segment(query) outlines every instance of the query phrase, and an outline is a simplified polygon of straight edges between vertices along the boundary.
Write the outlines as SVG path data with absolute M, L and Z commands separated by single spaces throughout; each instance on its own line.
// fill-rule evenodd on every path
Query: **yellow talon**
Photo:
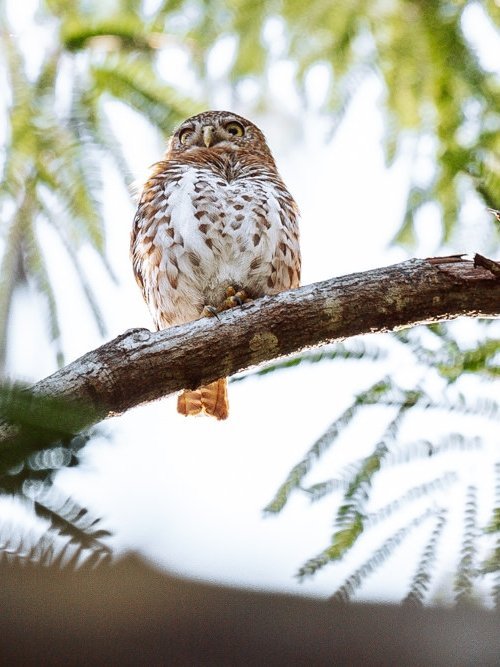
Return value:
M 217 317 L 218 319 L 218 309 L 213 306 L 209 305 L 205 305 L 202 313 L 202 317 Z
M 226 297 L 218 308 L 211 305 L 205 305 L 202 316 L 211 317 L 217 317 L 217 314 L 226 310 L 242 305 L 246 302 L 251 301 L 244 290 L 236 290 L 234 286 L 230 285 L 225 290 Z

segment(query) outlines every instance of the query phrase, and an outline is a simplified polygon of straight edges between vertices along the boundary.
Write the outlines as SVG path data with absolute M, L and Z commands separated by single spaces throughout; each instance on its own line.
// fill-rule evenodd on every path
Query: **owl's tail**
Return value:
M 179 413 L 188 416 L 195 415 L 201 413 L 216 417 L 219 421 L 227 418 L 229 409 L 227 393 L 227 378 L 223 378 L 195 390 L 186 390 L 181 393 L 178 398 L 177 409 Z

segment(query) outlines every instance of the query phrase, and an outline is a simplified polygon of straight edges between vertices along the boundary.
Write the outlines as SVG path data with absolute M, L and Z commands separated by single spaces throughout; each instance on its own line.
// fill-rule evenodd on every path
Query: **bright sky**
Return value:
M 176 414 L 174 398 L 136 409 L 103 425 L 110 439 L 98 438 L 83 451 L 81 465 L 58 475 L 58 486 L 107 521 L 117 550 L 136 549 L 160 565 L 191 577 L 328 596 L 407 515 L 399 515 L 369 536 L 346 563 L 329 567 L 299 586 L 293 576 L 299 566 L 328 545 L 338 495 L 312 505 L 297 494 L 279 517 L 263 519 L 262 511 L 292 466 L 359 391 L 387 372 L 408 387 L 420 376 L 408 354 L 400 351 L 384 362 L 324 363 L 230 385 L 230 418 L 221 424 L 204 417 L 187 419 Z M 387 247 L 401 220 L 410 170 L 430 168 L 430 160 L 422 158 L 417 166 L 409 161 L 413 144 L 409 140 L 407 153 L 390 169 L 385 168 L 381 146 L 383 129 L 379 109 L 383 90 L 375 79 L 368 80 L 355 99 L 347 117 L 333 138 L 329 138 L 328 123 L 318 112 L 324 75 L 320 68 L 311 74 L 310 89 L 315 91 L 308 109 L 302 111 L 291 86 L 290 64 L 279 62 L 271 73 L 273 101 L 267 116 L 254 115 L 252 83 L 242 90 L 236 107 L 223 80 L 232 45 L 228 41 L 212 53 L 211 71 L 220 93 L 211 100 L 212 108 L 230 108 L 257 123 L 264 130 L 283 177 L 302 210 L 303 284 L 403 260 L 407 255 L 400 249 Z M 112 286 L 91 251 L 83 251 L 81 255 L 92 274 L 108 322 L 110 338 L 130 328 L 152 325 L 133 278 L 128 256 L 129 234 L 135 207 L 111 169 L 105 193 L 109 256 L 120 282 Z M 427 461 L 391 468 L 375 486 L 372 507 L 379 508 L 417 482 L 433 479 L 450 468 L 463 480 L 435 495 L 437 505 L 462 507 L 465 483 L 490 486 L 491 461 L 495 459 L 494 443 L 487 438 L 481 459 L 475 453 L 445 458 L 441 468 L 429 466 Z M 81 294 L 72 267 L 49 228 L 41 229 L 48 257 L 53 259 L 53 278 L 61 285 L 58 296 L 63 322 L 64 347 L 69 361 L 101 343 Z M 54 358 L 44 337 L 43 311 L 29 294 L 21 293 L 11 325 L 16 338 L 8 359 L 15 378 L 34 380 L 54 371 Z M 394 600 L 403 596 L 421 550 L 434 525 L 430 520 L 414 531 L 408 541 L 362 589 L 362 597 Z M 345 434 L 307 479 L 312 483 L 331 477 L 346 463 L 371 452 L 374 443 L 386 424 L 386 416 L 375 409 Z M 138 179 L 165 149 L 138 116 L 112 103 L 114 123 Z M 472 202 L 467 213 L 476 226 L 469 244 L 451 248 L 454 252 L 485 251 L 488 219 L 479 204 Z M 421 243 L 415 254 L 423 256 L 435 253 L 438 227 L 435 211 L 430 208 L 420 221 Z M 450 563 L 457 552 L 461 514 L 452 517 L 441 556 Z M 415 416 L 404 431 L 410 441 L 419 432 L 443 430 L 442 420 Z M 171 74 L 172 55 L 176 57 L 175 84 L 189 83 L 189 64 L 180 51 L 165 55 L 165 74 Z M 20 38 L 29 41 L 29 12 L 24 20 L 19 13 Z M 4 517 L 13 516 L 12 502 L 0 505 Z M 446 563 L 438 577 L 438 586 L 446 581 Z M 475 434 L 477 424 L 460 425 Z M 426 502 L 410 509 L 413 517 Z M 471 325 L 463 324 L 465 338 Z

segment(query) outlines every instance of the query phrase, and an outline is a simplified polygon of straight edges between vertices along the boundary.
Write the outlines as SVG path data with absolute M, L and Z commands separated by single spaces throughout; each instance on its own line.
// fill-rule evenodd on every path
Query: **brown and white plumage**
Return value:
M 228 286 L 243 290 L 250 299 L 299 286 L 300 262 L 297 207 L 279 175 L 275 163 L 261 131 L 249 121 L 230 112 L 208 111 L 186 120 L 172 136 L 164 158 L 154 165 L 142 192 L 132 231 L 131 250 L 134 272 L 158 330 L 202 317 L 207 306 L 218 310 L 225 301 Z M 178 410 L 184 414 L 209 413 L 221 419 L 227 417 L 227 395 L 225 378 L 198 390 L 184 392 L 179 399 Z

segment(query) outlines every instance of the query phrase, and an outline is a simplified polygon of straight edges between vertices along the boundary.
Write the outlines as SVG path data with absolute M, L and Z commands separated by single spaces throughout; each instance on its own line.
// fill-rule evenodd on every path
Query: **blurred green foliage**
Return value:
M 91 433 L 82 433 L 84 429 L 95 422 L 95 410 L 80 403 L 76 404 L 57 398 L 36 395 L 29 388 L 14 384 L 0 384 L 0 490 L 8 492 L 19 491 L 26 479 L 44 479 L 58 469 L 75 464 L 77 453 L 91 437 Z
M 0 110 L 1 117 L 7 124 L 6 141 L 0 160 L 0 235 L 3 245 L 0 262 L 0 376 L 5 364 L 9 320 L 15 288 L 27 281 L 47 303 L 50 336 L 55 345 L 58 361 L 64 362 L 56 293 L 40 234 L 40 224 L 48 224 L 54 229 L 70 259 L 101 334 L 105 333 L 105 323 L 95 289 L 80 258 L 79 249 L 86 244 L 96 251 L 112 279 L 112 270 L 107 260 L 102 208 L 104 157 L 110 157 L 128 187 L 131 180 L 131 170 L 124 156 L 105 107 L 105 99 L 115 98 L 142 114 L 165 134 L 174 123 L 199 108 L 164 84 L 155 68 L 158 49 L 151 45 L 150 27 L 133 9 L 119 8 L 111 14 L 95 12 L 86 2 L 40 2 L 36 18 L 52 37 L 45 44 L 33 45 L 33 52 L 39 60 L 35 75 L 27 64 L 27 53 L 22 50 L 13 25 L 9 25 L 5 4 L 0 9 L 0 67 L 8 85 Z
M 489 398 L 463 395 L 454 391 L 454 380 L 447 379 L 450 390 L 437 399 L 423 384 L 433 384 L 432 375 L 440 374 L 441 368 L 434 365 L 430 356 L 423 355 L 418 361 L 428 367 L 424 382 L 416 389 L 401 388 L 390 376 L 378 381 L 357 395 L 352 403 L 334 420 L 290 471 L 264 511 L 272 516 L 284 511 L 292 495 L 301 494 L 315 503 L 331 497 L 336 517 L 329 544 L 319 553 L 311 557 L 298 569 L 297 578 L 302 579 L 313 575 L 326 566 L 337 564 L 363 549 L 370 534 L 372 542 L 368 558 L 337 587 L 334 596 L 344 600 L 351 599 L 374 572 L 385 563 L 417 527 L 429 520 L 431 532 L 417 565 L 405 601 L 420 604 L 432 599 L 431 591 L 435 584 L 435 565 L 444 530 L 449 524 L 453 508 L 442 506 L 447 502 L 443 492 L 465 479 L 453 469 L 462 454 L 479 453 L 483 445 L 481 434 L 492 427 L 497 430 L 500 417 L 500 403 Z M 471 483 L 467 486 L 463 511 L 463 537 L 458 563 L 448 563 L 449 572 L 454 574 L 453 598 L 457 603 L 477 601 L 491 595 L 496 605 L 499 601 L 500 561 L 499 536 L 500 464 L 495 464 L 496 488 L 491 521 L 485 526 L 479 526 L 477 490 Z M 320 462 L 333 447 L 340 445 L 341 436 L 357 422 L 369 424 L 369 410 L 385 409 L 387 424 L 381 438 L 374 442 L 370 453 L 357 459 L 355 453 L 347 465 L 336 464 L 332 458 L 328 464 Z M 411 480 L 403 493 L 377 509 L 373 508 L 372 487 L 384 485 L 387 471 L 413 465 L 413 473 L 407 468 L 403 475 Z M 435 420 L 426 419 L 429 412 L 453 413 L 474 420 L 477 436 L 468 438 L 457 430 L 456 420 L 447 419 L 448 433 L 435 433 Z M 408 439 L 403 427 L 410 411 L 421 415 L 420 440 Z M 383 522 L 390 527 L 389 537 L 379 538 L 373 547 L 373 530 Z M 306 481 L 310 472 L 317 475 L 326 469 L 333 477 L 311 484 Z M 447 458 L 451 471 L 437 461 Z M 408 345 L 407 336 L 397 336 L 403 345 Z M 428 474 L 442 471 L 437 477 L 428 481 Z M 362 437 L 366 442 L 372 439 L 369 432 Z M 489 554 L 482 564 L 480 554 Z M 478 430 L 478 417 L 484 422 Z
M 55 475 L 61 469 L 77 465 L 79 451 L 96 435 L 94 431 L 81 431 L 85 424 L 92 422 L 96 411 L 61 400 L 38 395 L 21 385 L 0 385 L 0 493 L 15 495 L 27 510 L 43 520 L 26 528 L 11 520 L 0 519 L 0 562 L 60 568 L 93 567 L 110 563 L 112 549 L 102 540 L 112 535 L 96 518 L 53 485 Z
M 489 206 L 496 206 L 500 200 L 500 84 L 497 72 L 484 68 L 467 36 L 474 32 L 476 40 L 481 40 L 481 30 L 488 26 L 491 31 L 500 26 L 499 11 L 494 2 L 482 3 L 449 0 L 349 1 L 312 0 L 306 3 L 295 0 L 272 0 L 268 2 L 248 0 L 164 3 L 151 19 L 162 32 L 176 35 L 188 49 L 201 78 L 207 78 L 207 55 L 219 40 L 228 36 L 235 40 L 235 55 L 228 72 L 233 85 L 249 76 L 259 80 L 262 105 L 271 91 L 266 81 L 269 68 L 278 57 L 293 62 L 298 89 L 304 91 L 306 78 L 314 66 L 321 65 L 328 70 L 329 82 L 324 108 L 332 116 L 332 124 L 337 124 L 348 109 L 350 101 L 368 76 L 375 76 L 382 83 L 384 92 L 380 107 L 385 121 L 385 150 L 388 163 L 395 159 L 408 136 L 416 142 L 417 152 L 433 145 L 433 167 L 423 180 L 416 177 L 408 195 L 407 214 L 396 240 L 406 243 L 413 241 L 415 217 L 420 207 L 429 202 L 439 203 L 441 211 L 443 241 L 449 239 L 458 222 L 460 207 L 467 193 L 473 191 Z

